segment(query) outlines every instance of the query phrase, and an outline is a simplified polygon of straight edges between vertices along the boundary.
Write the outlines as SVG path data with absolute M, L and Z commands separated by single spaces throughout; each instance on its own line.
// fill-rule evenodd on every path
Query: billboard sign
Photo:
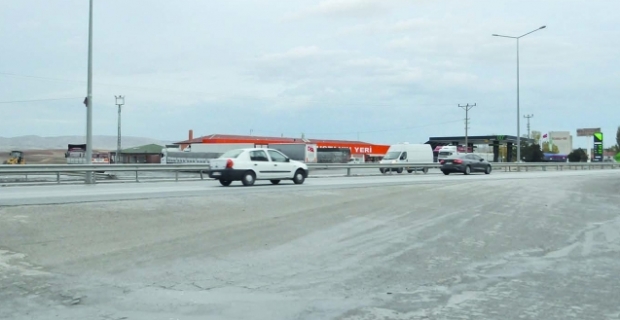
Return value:
M 582 129 L 577 129 L 577 136 L 580 137 L 587 137 L 592 136 L 596 133 L 600 132 L 601 130 L 601 128 L 580 128 Z
M 593 134 L 594 143 L 593 162 L 602 162 L 603 160 L 604 155 L 603 138 L 603 133 L 601 132 L 597 132 Z

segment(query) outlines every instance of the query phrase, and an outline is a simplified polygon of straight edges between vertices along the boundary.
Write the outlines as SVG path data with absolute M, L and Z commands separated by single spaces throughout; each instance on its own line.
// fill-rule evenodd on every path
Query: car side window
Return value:
M 256 150 L 254 151 L 250 151 L 250 160 L 253 161 L 261 161 L 268 162 L 269 160 L 265 152 L 261 150 Z
M 400 160 L 404 160 L 407 159 L 407 152 L 403 152 L 401 155 Z
M 273 162 L 286 162 L 286 156 L 277 151 L 272 150 L 268 150 L 268 152 Z

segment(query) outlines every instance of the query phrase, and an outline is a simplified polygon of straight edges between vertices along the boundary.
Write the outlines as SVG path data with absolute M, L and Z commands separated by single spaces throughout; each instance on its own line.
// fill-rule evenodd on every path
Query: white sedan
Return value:
M 250 186 L 254 184 L 256 180 L 269 180 L 273 184 L 277 184 L 282 180 L 291 180 L 296 184 L 302 184 L 308 175 L 308 168 L 305 163 L 293 160 L 277 150 L 268 148 L 245 148 L 227 151 L 218 158 L 210 161 L 210 168 L 209 177 L 220 181 L 223 186 L 228 186 L 234 181 L 240 181 L 246 186 Z

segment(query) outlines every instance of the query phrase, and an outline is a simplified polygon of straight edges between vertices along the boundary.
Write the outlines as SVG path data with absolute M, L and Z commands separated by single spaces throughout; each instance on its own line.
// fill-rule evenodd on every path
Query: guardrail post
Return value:
M 139 177 L 138 170 L 136 170 L 135 173 L 135 181 L 138 182 L 139 182 Z
M 351 168 L 347 168 L 347 176 L 351 176 Z
M 202 169 L 201 171 L 200 169 L 200 179 L 203 180 L 204 180 L 203 173 Z
M 178 171 L 175 171 L 175 181 L 179 182 L 178 181 Z
M 57 172 L 56 175 L 57 183 L 60 184 L 60 172 Z
M 542 171 L 547 171 L 546 166 L 542 166 Z

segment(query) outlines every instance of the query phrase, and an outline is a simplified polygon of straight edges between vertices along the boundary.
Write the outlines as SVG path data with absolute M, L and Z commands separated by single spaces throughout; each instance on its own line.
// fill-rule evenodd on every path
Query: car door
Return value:
M 271 159 L 272 169 L 273 174 L 272 178 L 277 179 L 281 179 L 292 178 L 294 173 L 294 164 L 288 161 L 288 157 L 276 150 L 268 149 L 267 151 Z
M 250 160 L 254 169 L 256 173 L 256 179 L 269 179 L 271 176 L 272 165 L 267 154 L 264 150 L 253 150 L 249 152 Z
M 483 171 L 484 169 L 484 167 L 481 160 L 482 160 L 482 158 L 476 155 L 471 154 L 467 156 L 471 159 L 472 165 L 472 169 L 475 171 Z

